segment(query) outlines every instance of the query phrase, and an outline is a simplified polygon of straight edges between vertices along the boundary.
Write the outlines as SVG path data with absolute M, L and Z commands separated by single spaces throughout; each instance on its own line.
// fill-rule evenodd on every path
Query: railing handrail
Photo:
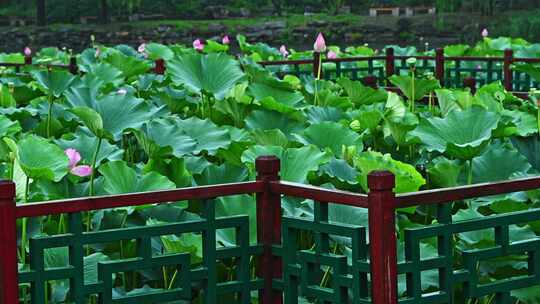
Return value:
M 454 187 L 434 189 L 405 193 L 396 195 L 396 208 L 403 208 L 407 207 L 443 203 L 460 200 L 501 194 L 521 191 L 532 190 L 540 187 L 540 176 L 524 177 L 507 181 L 491 182 L 481 183 Z
M 251 181 L 245 182 L 192 187 L 167 190 L 153 191 L 134 193 L 87 197 L 67 199 L 21 204 L 16 204 L 16 214 L 17 218 L 41 216 L 64 213 L 71 213 L 96 210 L 116 208 L 130 206 L 136 206 L 155 203 L 161 203 L 197 199 L 209 199 L 217 197 L 262 192 L 264 184 L 260 181 Z

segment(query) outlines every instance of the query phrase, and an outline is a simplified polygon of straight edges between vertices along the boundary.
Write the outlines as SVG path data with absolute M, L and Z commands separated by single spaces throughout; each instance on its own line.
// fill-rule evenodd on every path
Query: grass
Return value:
M 48 28 L 52 30 L 70 28 L 68 29 L 81 30 L 95 29 L 112 30 L 128 27 L 145 28 L 155 28 L 159 26 L 166 25 L 171 26 L 178 30 L 201 29 L 206 30 L 209 26 L 218 24 L 230 28 L 246 27 L 273 21 L 284 21 L 287 28 L 306 26 L 311 22 L 315 20 L 329 22 L 347 22 L 356 23 L 363 19 L 362 16 L 350 14 L 335 15 L 317 14 L 307 16 L 299 14 L 293 14 L 281 17 L 275 16 L 264 17 L 242 18 L 237 18 L 214 20 L 157 20 L 147 21 L 125 22 L 117 22 L 104 25 L 102 24 L 89 24 L 85 25 L 79 24 L 71 24 L 57 23 L 49 25 Z

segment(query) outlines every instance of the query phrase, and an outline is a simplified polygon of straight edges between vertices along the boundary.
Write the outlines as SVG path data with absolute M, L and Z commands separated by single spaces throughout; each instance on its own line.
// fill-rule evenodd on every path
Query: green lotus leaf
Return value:
M 67 174 L 69 161 L 63 150 L 56 145 L 51 143 L 45 139 L 34 135 L 29 135 L 18 142 L 17 145 L 16 152 L 17 158 L 22 169 L 27 176 L 33 179 L 45 179 L 57 182 L 59 181 Z
M 286 136 L 282 131 L 278 129 L 266 130 L 261 130 L 259 129 L 252 132 L 252 137 L 254 141 L 257 145 L 270 146 L 279 146 L 286 149 L 289 145 L 289 141 Z
M 69 137 L 57 140 L 55 141 L 63 150 L 70 148 L 76 149 L 81 155 L 82 159 L 89 165 L 92 161 L 93 155 L 95 152 L 99 139 L 96 137 L 86 134 L 80 128 L 78 132 L 73 134 Z M 96 157 L 96 164 L 99 164 L 105 160 L 113 161 L 122 159 L 124 151 L 115 145 L 113 145 L 106 141 L 102 141 L 99 152 Z
M 46 93 L 58 98 L 70 87 L 71 83 L 75 80 L 75 76 L 68 72 L 63 70 L 43 71 L 34 70 L 30 72 L 32 76 L 38 83 Z
M 453 187 L 459 185 L 458 180 L 464 166 L 457 160 L 450 160 L 441 156 L 434 159 L 431 166 L 427 170 L 429 176 L 429 180 L 432 186 L 438 188 Z
M 421 99 L 425 96 L 432 92 L 436 89 L 440 88 L 440 84 L 437 79 L 433 79 L 415 78 L 413 83 L 413 78 L 410 76 L 402 76 L 394 75 L 389 78 L 392 84 L 396 85 L 407 98 L 408 100 L 412 100 L 416 101 Z
M 182 129 L 178 127 L 173 119 L 158 119 L 146 123 L 139 129 L 134 129 L 133 131 L 138 141 L 150 158 L 158 158 L 162 156 L 166 156 L 171 154 L 177 157 L 182 157 L 195 151 L 197 144 L 196 140 L 185 134 Z
M 109 194 L 133 193 L 138 192 L 172 189 L 176 188 L 175 184 L 165 177 L 154 172 L 143 174 L 138 174 L 134 169 L 130 168 L 126 162 L 122 161 L 113 161 L 105 164 L 100 167 L 99 170 L 104 179 L 103 186 L 104 191 Z
M 281 130 L 285 134 L 289 134 L 296 133 L 302 130 L 304 126 L 304 124 L 286 115 L 280 114 L 279 112 L 264 110 L 255 110 L 246 117 L 246 128 L 249 130 L 259 130 L 257 129 L 266 130 L 277 129 Z
M 185 120 L 175 120 L 175 125 L 183 131 L 183 133 L 195 140 L 197 144 L 194 153 L 199 153 L 206 150 L 209 154 L 214 155 L 218 149 L 228 147 L 231 143 L 231 137 L 229 134 L 228 130 L 218 126 L 208 119 L 202 120 L 196 117 L 192 117 Z
M 175 58 L 168 63 L 167 68 L 167 72 L 175 83 L 181 84 L 185 87 L 195 92 L 200 94 L 204 91 L 212 94 L 216 99 L 220 100 L 224 98 L 235 85 L 244 77 L 244 73 L 240 69 L 238 62 L 228 55 L 221 53 L 214 53 L 206 55 L 197 53 L 184 54 Z
M 268 76 L 269 77 L 259 77 L 254 80 L 248 87 L 248 92 L 258 101 L 264 101 L 267 97 L 271 97 L 277 102 L 283 104 L 290 107 L 296 107 L 304 100 L 304 96 L 287 82 L 276 79 L 272 77 Z
M 540 151 L 540 137 L 537 135 L 533 136 L 525 137 L 524 138 L 520 137 L 513 137 L 511 140 L 513 145 L 522 155 L 526 157 L 528 161 L 536 171 L 540 171 L 540 153 L 537 152 Z
M 122 72 L 122 76 L 126 79 L 142 74 L 150 70 L 151 67 L 149 63 L 140 60 L 135 57 L 128 56 L 118 51 L 115 51 L 105 58 L 105 62 L 109 63 L 112 66 Z
M 103 121 L 100 114 L 91 108 L 87 107 L 78 107 L 70 109 L 73 114 L 77 116 L 90 131 L 98 137 L 105 137 Z
M 364 86 L 360 81 L 354 81 L 348 78 L 342 78 L 337 79 L 338 84 L 341 85 L 353 103 L 357 105 L 370 104 L 381 102 L 384 102 L 387 98 L 388 93 L 384 90 L 375 89 L 368 87 Z
M 101 62 L 101 63 L 91 66 L 85 77 L 94 77 L 100 81 L 104 84 L 108 84 L 111 83 L 116 86 L 122 84 L 123 80 L 123 72 L 119 69 L 110 64 L 105 62 Z
M 174 52 L 168 47 L 164 45 L 155 43 L 150 43 L 146 45 L 145 50 L 146 54 L 148 55 L 148 59 L 155 60 L 160 59 L 167 60 L 165 61 L 172 59 L 174 56 Z
M 444 152 L 453 157 L 468 160 L 480 154 L 491 139 L 492 132 L 497 126 L 500 117 L 496 113 L 489 112 L 479 107 L 473 107 L 463 111 L 452 111 L 444 118 L 422 118 L 417 128 L 410 133 L 410 136 L 417 136 L 429 151 L 435 151 Z
M 345 161 L 341 159 L 332 158 L 328 163 L 322 165 L 319 170 L 319 175 L 326 175 L 332 178 L 334 178 L 341 182 L 344 182 L 353 185 L 358 184 L 358 172 Z
M 325 122 L 317 124 L 311 125 L 302 132 L 302 134 L 297 136 L 297 139 L 301 142 L 306 145 L 312 144 L 324 150 L 328 148 L 333 152 L 335 156 L 340 156 L 342 152 L 342 146 L 355 146 L 358 151 L 362 151 L 363 145 L 361 137 L 349 128 L 338 123 L 332 122 Z
M 355 117 L 360 123 L 361 129 L 363 130 L 367 129 L 371 131 L 375 130 L 384 117 L 384 114 L 381 108 L 378 104 L 373 105 L 369 105 L 360 107 Z
M 531 287 L 521 289 L 513 290 L 512 289 L 511 295 L 519 300 L 519 303 L 528 304 L 533 304 L 540 303 L 540 286 L 533 286 Z
M 246 181 L 248 178 L 248 170 L 244 167 L 239 167 L 225 163 L 219 166 L 217 165 L 211 165 L 205 168 L 200 175 L 195 176 L 195 179 L 198 185 L 208 185 L 219 184 L 232 183 Z
M 339 121 L 346 118 L 344 112 L 340 109 L 332 107 L 318 107 L 312 106 L 307 109 L 306 113 L 308 120 L 311 124 L 315 124 L 330 121 L 338 122 Z
M 422 176 L 413 166 L 393 159 L 390 155 L 372 151 L 371 151 L 361 153 L 354 158 L 354 166 L 360 173 L 359 178 L 360 184 L 366 193 L 369 190 L 367 186 L 367 175 L 373 171 L 387 170 L 393 173 L 396 179 L 395 193 L 401 193 L 418 191 L 420 187 L 426 183 L 425 179 Z
M 497 181 L 504 181 L 513 177 L 526 175 L 531 166 L 526 158 L 513 148 L 498 144 L 496 145 L 492 145 L 481 155 L 472 159 L 473 177 L 473 182 L 477 183 Z
M 119 140 L 122 134 L 126 129 L 139 127 L 156 115 L 160 109 L 149 105 L 142 100 L 135 97 L 129 94 L 110 94 L 92 103 L 91 107 L 78 107 L 71 110 L 97 137 L 107 137 L 115 140 Z M 101 121 L 97 118 L 101 116 Z
M 312 145 L 305 146 L 301 148 L 293 148 L 285 149 L 275 146 L 260 146 L 256 145 L 251 147 L 242 154 L 241 160 L 254 172 L 254 166 L 256 158 L 260 156 L 271 155 L 277 156 L 281 161 L 281 168 L 280 175 L 283 180 L 294 182 L 303 183 L 307 182 L 307 176 L 309 172 L 317 171 L 322 164 L 326 163 L 331 159 L 328 154 L 321 152 L 319 149 Z
M 18 133 L 22 131 L 22 128 L 19 122 L 20 121 L 12 121 L 4 115 L 0 115 L 0 137 L 9 136 L 13 136 Z

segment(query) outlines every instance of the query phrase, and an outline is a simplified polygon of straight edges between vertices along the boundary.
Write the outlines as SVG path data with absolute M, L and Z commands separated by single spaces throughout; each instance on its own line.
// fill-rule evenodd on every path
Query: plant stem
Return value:
M 94 195 L 94 179 L 95 175 L 94 172 L 96 168 L 96 163 L 98 154 L 101 146 L 102 140 L 102 139 L 100 136 L 98 139 L 98 143 L 94 152 L 92 160 L 92 171 L 90 177 L 90 182 L 89 195 L 92 196 Z
M 52 95 L 49 95 L 48 106 L 47 126 L 47 138 L 50 138 L 51 136 L 51 132 L 52 114 L 52 110 L 53 102 Z
M 467 181 L 468 185 L 471 185 L 473 181 L 473 168 L 472 164 L 473 164 L 472 160 L 473 159 L 469 160 L 469 166 L 468 177 Z
M 411 70 L 412 77 L 411 86 L 411 94 L 410 109 L 413 114 L 415 110 L 415 72 L 413 67 Z
M 22 221 L 21 243 L 21 252 L 20 257 L 21 255 L 21 261 L 22 265 L 25 265 L 26 257 L 26 252 L 25 248 L 27 237 L 27 218 L 23 218 Z M 30 178 L 28 176 L 26 177 L 25 186 L 24 203 L 28 203 L 29 189 L 29 182 Z
M 318 82 L 320 79 L 322 67 L 322 56 L 319 56 L 319 61 L 317 73 L 317 77 L 316 78 L 314 91 L 315 93 L 314 105 L 317 106 L 319 102 L 318 93 Z
M 430 113 L 433 114 L 433 94 L 434 93 L 430 92 L 429 97 L 428 108 Z
M 540 106 L 538 106 L 537 109 L 537 124 L 539 135 L 540 133 Z

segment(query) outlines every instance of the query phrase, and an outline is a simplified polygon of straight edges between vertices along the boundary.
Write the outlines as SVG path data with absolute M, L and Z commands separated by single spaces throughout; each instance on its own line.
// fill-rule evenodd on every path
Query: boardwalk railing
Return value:
M 475 299 L 492 296 L 490 303 L 515 303 L 511 291 L 540 285 L 540 237 L 516 240 L 510 232 L 513 225 L 521 225 L 540 220 L 540 210 L 534 209 L 452 222 L 452 201 L 540 188 L 540 176 L 516 180 L 394 195 L 395 178 L 390 172 L 373 172 L 368 177 L 369 194 L 360 194 L 280 181 L 279 176 L 280 163 L 278 158 L 268 156 L 256 159 L 256 181 L 162 191 L 22 204 L 15 204 L 15 185 L 9 181 L 0 183 L 0 299 L 3 304 L 26 303 L 49 303 L 47 281 L 69 280 L 68 303 L 91 303 L 90 296 L 96 296 L 98 303 L 190 303 L 198 294 L 202 303 L 251 303 L 254 296 L 260 304 L 299 303 L 299 297 L 315 300 L 319 303 L 366 303 L 385 304 L 406 303 L 475 303 Z M 171 202 L 196 199 L 201 205 L 200 218 L 176 222 L 83 232 L 82 213 L 86 211 Z M 40 235 L 29 239 L 29 264 L 17 266 L 18 220 L 67 213 L 67 233 L 52 236 Z M 177 271 L 178 279 L 170 281 L 169 288 L 148 288 L 148 292 L 119 295 L 112 292 L 121 273 L 173 266 Z M 85 280 L 85 245 L 118 242 L 122 240 L 135 240 L 136 257 L 97 262 L 97 280 Z M 216 198 L 240 194 L 256 195 L 256 244 L 249 241 L 249 216 L 216 217 Z M 179 235 L 183 233 L 201 234 L 203 256 L 201 263 L 192 264 L 189 252 L 158 254 L 152 251 L 152 240 L 165 235 Z M 396 227 L 396 209 L 420 205 L 434 205 L 437 209 L 436 223 L 408 228 L 399 237 L 404 243 L 404 258 L 399 257 Z M 481 262 L 511 255 L 525 256 L 522 274 L 487 283 L 479 277 L 479 266 Z M 455 235 L 490 229 L 494 233 L 493 243 L 480 249 L 469 250 L 455 247 Z M 44 264 L 44 250 L 59 247 L 69 247 L 69 265 L 47 269 Z M 312 207 L 312 216 L 282 216 L 282 207 L 291 198 L 301 198 Z M 365 211 L 367 219 L 353 219 L 359 224 L 343 223 L 334 219 L 333 209 L 340 206 Z M 422 289 L 422 273 L 427 271 L 437 272 L 439 287 L 437 291 Z M 234 229 L 235 245 L 216 246 L 216 234 L 223 229 Z M 236 273 L 225 278 L 218 276 L 218 262 L 225 260 L 232 263 Z M 425 257 L 422 253 L 423 240 L 436 238 L 437 255 Z M 25 299 L 19 298 L 21 288 L 29 286 L 31 291 Z M 347 250 L 336 250 L 336 239 L 347 243 Z M 398 276 L 405 276 L 404 288 L 398 289 Z M 223 300 L 225 296 L 232 294 L 235 301 Z M 454 292 L 458 287 L 462 288 L 459 299 Z
M 334 79 L 344 76 L 357 80 L 374 77 L 377 84 L 381 86 L 391 86 L 387 79 L 393 75 L 400 75 L 407 72 L 411 69 L 406 62 L 409 58 L 417 58 L 416 70 L 424 72 L 430 72 L 445 87 L 467 87 L 487 84 L 500 79 L 507 91 L 525 92 L 533 87 L 537 87 L 538 83 L 525 73 L 512 69 L 512 64 L 529 63 L 540 63 L 540 58 L 517 58 L 511 49 L 505 50 L 503 57 L 468 57 L 445 56 L 443 48 L 435 49 L 435 56 L 396 56 L 393 48 L 387 48 L 383 56 L 348 57 L 328 59 L 328 58 L 319 59 L 320 53 L 313 52 L 313 58 L 300 60 L 263 61 L 258 63 L 281 75 L 289 74 L 298 75 L 310 75 L 317 76 L 319 69 L 319 63 L 322 61 L 321 74 L 324 79 Z M 475 83 L 470 83 L 472 78 Z

